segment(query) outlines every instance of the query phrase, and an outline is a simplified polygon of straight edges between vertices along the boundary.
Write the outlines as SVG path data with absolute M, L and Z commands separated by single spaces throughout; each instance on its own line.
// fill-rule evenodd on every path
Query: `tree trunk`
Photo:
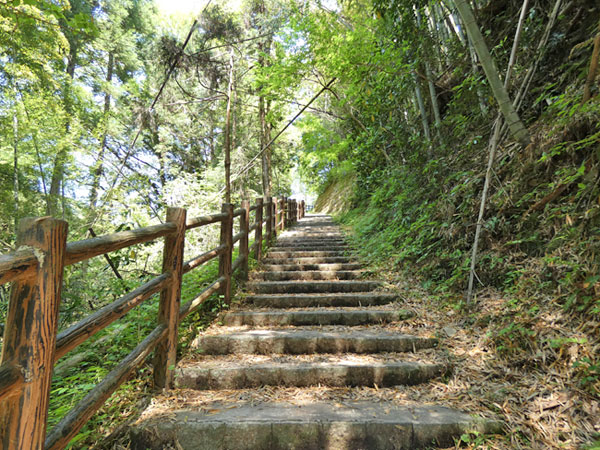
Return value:
M 101 179 L 104 172 L 104 167 L 103 165 L 107 143 L 109 114 L 110 110 L 111 102 L 110 86 L 113 78 L 114 62 L 114 54 L 111 50 L 108 55 L 108 63 L 106 79 L 107 86 L 107 91 L 105 92 L 103 116 L 104 118 L 104 127 L 101 145 L 96 162 L 91 174 L 92 176 L 92 183 L 90 192 L 88 218 L 88 226 L 92 223 L 94 219 Z
M 513 136 L 518 141 L 523 145 L 528 145 L 530 141 L 530 137 L 528 132 L 512 104 L 507 92 L 502 83 L 495 63 L 491 56 L 468 3 L 464 0 L 453 0 L 456 6 L 481 63 L 495 98 Z
M 18 173 L 19 169 L 18 160 L 19 128 L 17 106 L 16 102 L 17 98 L 15 95 L 15 108 L 13 112 L 13 185 L 14 215 L 14 226 L 15 234 L 18 229 L 19 217 L 19 182 Z
M 482 190 L 480 206 L 473 245 L 467 294 L 467 305 L 471 304 L 477 256 L 479 239 L 481 233 L 487 198 L 487 194 L 491 183 L 491 177 L 498 144 L 500 139 L 502 124 L 502 114 L 499 113 L 494 125 L 494 129 L 490 143 L 490 148 L 483 190 Z M 508 89 L 518 47 L 529 0 L 524 0 L 521 12 L 505 77 L 504 84 L 504 88 Z
M 594 82 L 596 77 L 598 65 L 599 56 L 600 52 L 600 31 L 596 36 L 594 40 L 594 44 L 588 74 L 584 88 L 584 93 L 582 101 L 582 104 L 586 103 L 591 97 L 591 86 Z
M 234 51 L 232 47 L 230 50 L 229 79 L 227 95 L 226 120 L 224 134 L 224 144 L 225 156 L 224 160 L 225 174 L 225 184 L 226 188 L 225 195 L 225 203 L 231 203 L 231 183 L 230 185 L 231 172 L 231 105 L 233 85 L 234 61 Z
M 413 69 L 413 77 L 415 84 L 415 91 L 416 99 L 418 107 L 422 121 L 422 124 L 425 136 L 428 142 L 429 148 L 428 152 L 430 158 L 432 156 L 431 151 L 431 137 L 429 125 L 426 111 L 425 107 L 418 77 L 415 71 Z
M 50 215 L 55 216 L 58 214 L 58 207 L 60 194 L 64 176 L 64 166 L 68 155 L 66 145 L 62 144 L 58 151 L 55 158 L 50 185 L 48 211 Z M 73 114 L 72 101 L 71 83 L 73 82 L 78 48 L 75 46 L 71 46 L 66 71 L 68 78 L 64 89 L 63 98 L 66 113 L 65 134 L 68 135 L 70 131 L 70 119 Z

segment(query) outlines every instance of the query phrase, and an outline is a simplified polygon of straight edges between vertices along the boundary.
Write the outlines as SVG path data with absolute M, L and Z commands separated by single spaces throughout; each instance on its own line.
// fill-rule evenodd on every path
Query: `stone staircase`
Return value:
M 361 396 L 355 401 L 313 398 L 310 390 L 316 387 L 355 389 L 407 386 L 425 383 L 450 371 L 447 364 L 419 358 L 423 352 L 436 352 L 437 339 L 424 335 L 411 335 L 398 332 L 398 324 L 411 316 L 411 312 L 401 309 L 396 294 L 384 291 L 382 282 L 365 279 L 361 266 L 354 261 L 339 229 L 327 216 L 312 215 L 301 220 L 294 228 L 283 233 L 263 261 L 262 271 L 251 274 L 243 309 L 224 314 L 220 323 L 198 337 L 194 344 L 200 356 L 179 365 L 176 383 L 179 390 L 171 394 L 188 399 L 175 407 L 149 408 L 131 431 L 132 447 L 138 449 L 326 449 L 331 450 L 386 449 L 418 449 L 452 445 L 455 439 L 468 430 L 483 432 L 498 431 L 498 423 L 476 419 L 466 413 L 439 406 L 387 401 Z M 260 393 L 269 386 L 281 393 L 276 401 Z M 222 392 L 229 392 L 230 403 L 212 400 Z M 344 399 L 353 396 L 346 391 Z

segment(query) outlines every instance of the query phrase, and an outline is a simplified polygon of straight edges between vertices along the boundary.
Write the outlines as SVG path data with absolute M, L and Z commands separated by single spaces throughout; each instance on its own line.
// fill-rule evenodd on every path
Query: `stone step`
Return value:
M 270 325 L 279 326 L 303 326 L 336 325 L 356 326 L 366 324 L 386 323 L 404 320 L 413 316 L 410 311 L 368 310 L 310 310 L 296 311 L 244 311 L 228 313 L 223 316 L 223 324 L 227 326 L 266 326 Z
M 195 366 L 176 369 L 176 387 L 202 390 L 239 389 L 255 388 L 263 386 L 301 387 L 321 385 L 335 387 L 354 386 L 385 387 L 399 385 L 414 385 L 423 383 L 448 372 L 448 368 L 441 364 L 426 364 L 414 362 L 395 362 L 357 364 L 349 363 L 342 364 L 322 363 L 282 363 L 274 362 L 249 365 L 246 362 L 227 367 L 219 367 L 216 359 L 209 368 L 204 361 Z
M 310 238 L 299 236 L 300 237 L 286 238 L 281 238 L 277 240 L 276 244 L 283 246 L 295 246 L 318 245 L 345 245 L 346 243 L 344 239 L 340 238 L 328 238 L 326 239 Z
M 501 423 L 473 417 L 460 411 L 440 406 L 398 405 L 388 402 L 359 401 L 348 404 L 325 402 L 298 405 L 289 403 L 242 403 L 233 408 L 228 404 L 214 403 L 198 408 L 182 409 L 160 413 L 151 411 L 130 429 L 131 449 L 136 450 L 161 450 L 167 448 L 176 448 L 182 450 L 344 450 L 404 450 L 454 446 L 454 441 L 466 432 L 495 433 L 501 431 Z
M 316 245 L 304 246 L 288 246 L 290 245 L 283 246 L 277 245 L 269 249 L 268 253 L 293 252 L 321 252 L 325 251 L 330 252 L 338 252 L 345 253 L 351 250 L 347 245 L 336 245 L 314 244 Z
M 314 271 L 318 270 L 327 271 L 333 271 L 342 270 L 340 271 L 358 270 L 362 268 L 362 265 L 358 263 L 330 263 L 328 264 L 268 264 L 262 265 L 261 269 L 267 271 Z
M 338 257 L 299 257 L 295 258 L 285 257 L 280 257 L 276 258 L 272 257 L 267 257 L 261 261 L 265 264 L 322 264 L 339 263 L 343 264 L 348 263 L 352 263 L 354 260 L 350 257 L 346 256 Z
M 304 280 L 353 280 L 360 279 L 365 274 L 361 271 L 330 271 L 318 270 L 316 271 L 283 271 L 255 272 L 251 273 L 249 278 L 252 280 L 277 281 Z
M 372 291 L 381 287 L 382 283 L 378 281 L 366 281 L 345 280 L 341 281 L 259 281 L 247 282 L 247 291 L 259 294 L 262 293 L 284 293 L 288 294 L 295 293 L 325 293 L 348 292 L 365 292 Z
M 385 332 L 372 332 L 360 330 L 350 331 L 329 332 L 310 330 L 269 330 L 260 329 L 212 335 L 200 335 L 193 341 L 192 346 L 200 353 L 215 355 L 234 354 L 276 354 L 353 353 L 410 352 L 425 348 L 431 348 L 437 345 L 437 339 Z
M 346 251 L 326 251 L 317 250 L 297 251 L 293 251 L 269 251 L 267 254 L 267 258 L 288 258 L 311 257 L 339 257 L 348 256 Z
M 346 293 L 324 294 L 274 294 L 252 295 L 247 296 L 246 299 L 257 307 L 282 308 L 328 307 L 342 307 L 375 306 L 388 304 L 399 300 L 398 294 L 373 292 L 371 293 Z

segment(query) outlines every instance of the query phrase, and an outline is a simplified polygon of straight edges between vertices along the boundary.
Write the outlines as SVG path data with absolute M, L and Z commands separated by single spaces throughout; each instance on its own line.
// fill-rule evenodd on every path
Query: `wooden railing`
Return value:
M 249 254 L 253 252 L 256 260 L 261 260 L 264 242 L 270 243 L 277 233 L 304 216 L 305 205 L 290 199 L 268 197 L 265 202 L 260 197 L 252 207 L 246 200 L 236 210 L 232 204 L 224 204 L 220 213 L 186 220 L 186 209 L 169 207 L 163 224 L 67 243 L 68 223 L 48 217 L 24 219 L 20 224 L 17 239 L 18 251 L 0 257 L 0 284 L 12 282 L 0 367 L 0 438 L 3 449 L 27 450 L 32 449 L 63 449 L 106 400 L 148 356 L 153 350 L 153 374 L 155 388 L 162 389 L 172 387 L 178 337 L 178 324 L 213 294 L 220 293 L 225 304 L 229 304 L 231 297 L 232 275 L 247 280 Z M 51 379 L 54 365 L 58 359 L 160 291 L 157 327 L 97 385 L 46 435 Z M 58 324 L 63 272 L 66 266 L 137 244 L 153 241 L 164 236 L 163 265 L 161 274 L 58 334 Z M 189 302 L 180 306 L 182 275 L 219 256 L 219 277 Z M 220 246 L 184 262 L 185 231 L 220 222 Z M 239 220 L 240 232 L 233 236 L 235 219 Z M 237 260 L 231 261 L 236 243 L 239 247 Z M 251 232 L 254 232 L 254 244 L 249 247 Z M 254 223 L 249 222 L 253 211 Z

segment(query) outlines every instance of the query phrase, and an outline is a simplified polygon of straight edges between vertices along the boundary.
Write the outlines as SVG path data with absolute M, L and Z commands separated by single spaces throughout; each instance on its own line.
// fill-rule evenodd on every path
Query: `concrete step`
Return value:
M 228 313 L 223 316 L 223 324 L 227 326 L 266 326 L 270 325 L 277 326 L 303 326 L 336 325 L 356 326 L 366 324 L 386 323 L 404 320 L 413 316 L 409 311 L 369 310 L 310 310 L 296 311 L 244 311 Z
M 362 268 L 362 265 L 358 263 L 331 263 L 327 264 L 266 264 L 261 267 L 263 271 L 314 271 L 318 270 L 327 271 L 335 271 L 342 270 L 340 271 L 358 270 Z
M 267 258 L 288 258 L 311 257 L 338 257 L 347 256 L 347 251 L 332 251 L 310 250 L 304 251 L 300 250 L 296 251 L 293 251 L 269 251 L 267 254 Z
M 425 364 L 414 362 L 395 362 L 357 364 L 307 363 L 281 363 L 275 362 L 249 365 L 245 363 L 227 367 L 218 367 L 218 360 L 214 360 L 209 368 L 204 361 L 195 366 L 176 369 L 176 387 L 203 390 L 255 388 L 265 386 L 302 387 L 321 385 L 335 387 L 354 386 L 385 387 L 399 385 L 414 385 L 423 383 L 446 373 L 448 368 L 441 364 Z
M 344 253 L 348 252 L 352 249 L 346 245 L 336 245 L 314 244 L 316 245 L 304 246 L 288 246 L 290 245 L 282 246 L 278 245 L 270 248 L 268 253 L 293 252 L 321 252 L 325 251 L 330 252 L 339 252 Z
M 250 280 L 277 281 L 304 280 L 355 280 L 360 279 L 365 274 L 361 271 L 340 271 L 336 270 L 330 271 L 316 270 L 318 271 L 280 271 L 258 272 L 254 272 L 250 274 Z
M 325 293 L 348 292 L 367 292 L 375 290 L 381 287 L 382 283 L 378 281 L 365 281 L 346 280 L 342 281 L 255 281 L 247 283 L 247 291 L 255 293 L 284 293 L 288 294 L 295 293 Z
M 327 307 L 344 307 L 373 306 L 389 304 L 399 300 L 398 294 L 373 292 L 371 293 L 346 293 L 324 294 L 272 294 L 250 295 L 245 298 L 256 307 L 283 308 Z
M 352 263 L 354 261 L 352 257 L 346 256 L 336 257 L 267 257 L 261 261 L 265 264 L 329 264 L 333 263 L 338 264 Z
M 281 246 L 298 246 L 321 245 L 346 245 L 346 241 L 343 239 L 332 238 L 326 239 L 309 238 L 300 236 L 299 237 L 289 238 L 281 238 L 277 240 L 276 245 Z
M 231 354 L 235 353 L 244 354 L 276 354 L 353 353 L 410 352 L 425 348 L 431 348 L 437 345 L 437 339 L 385 332 L 370 332 L 361 330 L 351 331 L 327 332 L 311 330 L 269 330 L 260 329 L 212 335 L 200 335 L 193 341 L 192 346 L 200 353 L 215 355 Z
M 299 405 L 287 403 L 241 403 L 238 407 L 217 403 L 205 405 L 201 409 L 193 408 L 158 413 L 151 411 L 130 429 L 131 446 L 132 450 L 161 450 L 167 448 L 176 448 L 182 450 L 341 450 L 403 450 L 453 446 L 456 439 L 466 432 L 493 433 L 501 431 L 501 423 L 475 418 L 460 411 L 440 406 L 396 405 L 392 403 L 358 401 L 347 405 L 333 402 L 322 402 Z

